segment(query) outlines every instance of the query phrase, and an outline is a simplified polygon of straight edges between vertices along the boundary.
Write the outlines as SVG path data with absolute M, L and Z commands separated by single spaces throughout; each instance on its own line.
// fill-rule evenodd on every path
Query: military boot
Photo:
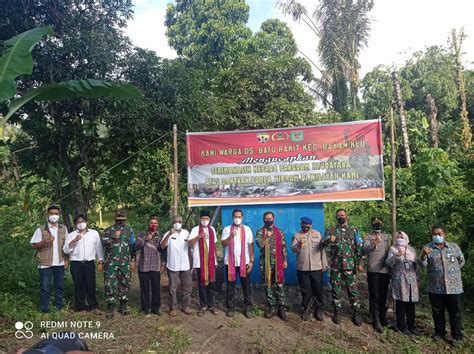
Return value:
M 361 326 L 362 324 L 362 320 L 359 314 L 358 310 L 354 310 L 352 318 L 352 322 L 357 326 Z
M 289 321 L 288 320 L 288 317 L 285 310 L 285 307 L 281 305 L 282 306 L 278 306 L 278 317 L 285 322 Z
M 340 314 L 339 309 L 335 308 L 334 311 L 334 313 L 332 319 L 335 324 L 340 324 Z
M 114 317 L 114 313 L 115 305 L 116 304 L 110 303 L 107 304 L 106 317 L 108 319 L 110 319 Z
M 273 306 L 268 306 L 264 314 L 264 317 L 270 319 L 275 315 L 275 307 Z
M 129 311 L 127 307 L 127 300 L 120 300 L 119 311 L 122 315 L 128 315 L 129 313 Z

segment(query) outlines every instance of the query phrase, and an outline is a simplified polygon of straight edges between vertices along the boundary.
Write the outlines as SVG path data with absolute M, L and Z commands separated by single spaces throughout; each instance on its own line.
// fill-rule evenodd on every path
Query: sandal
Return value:
M 209 312 L 213 314 L 214 315 L 218 315 L 219 313 L 217 309 L 213 308 L 208 310 L 210 311 Z
M 204 316 L 204 315 L 206 311 L 206 310 L 205 308 L 201 308 L 197 313 L 197 316 L 201 317 Z

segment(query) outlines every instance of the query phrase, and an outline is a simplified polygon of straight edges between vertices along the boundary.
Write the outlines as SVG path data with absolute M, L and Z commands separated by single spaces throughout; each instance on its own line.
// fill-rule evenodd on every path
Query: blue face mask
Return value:
M 434 235 L 433 234 L 432 239 L 435 244 L 440 244 L 444 243 L 444 236 L 438 235 Z

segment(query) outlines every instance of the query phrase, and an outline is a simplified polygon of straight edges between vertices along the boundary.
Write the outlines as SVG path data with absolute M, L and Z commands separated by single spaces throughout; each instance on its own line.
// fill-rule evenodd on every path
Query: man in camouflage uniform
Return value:
M 262 281 L 265 285 L 265 291 L 268 308 L 265 313 L 265 318 L 270 318 L 277 314 L 284 322 L 288 321 L 288 317 L 285 310 L 285 296 L 283 284 L 284 282 L 284 271 L 287 267 L 287 253 L 285 236 L 280 229 L 273 225 L 274 221 L 274 216 L 273 212 L 266 212 L 263 217 L 265 226 L 257 230 L 256 235 L 257 244 L 260 249 L 260 270 Z M 281 246 L 280 256 L 277 255 L 277 244 Z M 277 264 L 277 260 L 281 255 L 281 264 Z M 268 251 L 268 259 L 266 257 Z
M 104 249 L 104 287 L 107 305 L 107 309 L 106 318 L 112 318 L 114 314 L 115 304 L 118 299 L 120 302 L 119 311 L 123 316 L 129 313 L 127 307 L 127 298 L 130 285 L 131 276 L 130 272 L 135 270 L 135 245 L 136 241 L 134 233 L 130 227 L 125 225 L 126 215 L 123 210 L 118 210 L 115 215 L 115 224 L 105 230 L 102 239 L 102 245 Z M 103 270 L 99 267 L 99 271 Z
M 363 272 L 363 242 L 359 232 L 356 228 L 348 226 L 347 221 L 347 212 L 343 209 L 338 209 L 336 213 L 336 217 L 338 224 L 334 227 L 327 229 L 324 237 L 323 246 L 329 248 L 329 263 L 334 311 L 333 322 L 339 325 L 340 321 L 340 309 L 341 307 L 340 294 L 344 285 L 347 289 L 348 295 L 353 311 L 352 321 L 356 326 L 360 326 L 362 322 L 359 312 L 360 304 L 360 295 L 357 284 L 356 275 L 356 271 Z

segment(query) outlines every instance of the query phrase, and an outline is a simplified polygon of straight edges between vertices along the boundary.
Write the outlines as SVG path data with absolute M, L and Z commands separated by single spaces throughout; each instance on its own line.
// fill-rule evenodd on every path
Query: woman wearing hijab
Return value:
M 391 267 L 392 291 L 393 297 L 396 302 L 396 307 L 397 327 L 400 332 L 406 335 L 418 335 L 415 325 L 415 303 L 419 301 L 418 278 L 418 271 L 422 265 L 421 260 L 416 255 L 415 249 L 409 245 L 409 237 L 404 231 L 397 232 L 394 245 L 390 247 L 386 262 L 387 266 Z

